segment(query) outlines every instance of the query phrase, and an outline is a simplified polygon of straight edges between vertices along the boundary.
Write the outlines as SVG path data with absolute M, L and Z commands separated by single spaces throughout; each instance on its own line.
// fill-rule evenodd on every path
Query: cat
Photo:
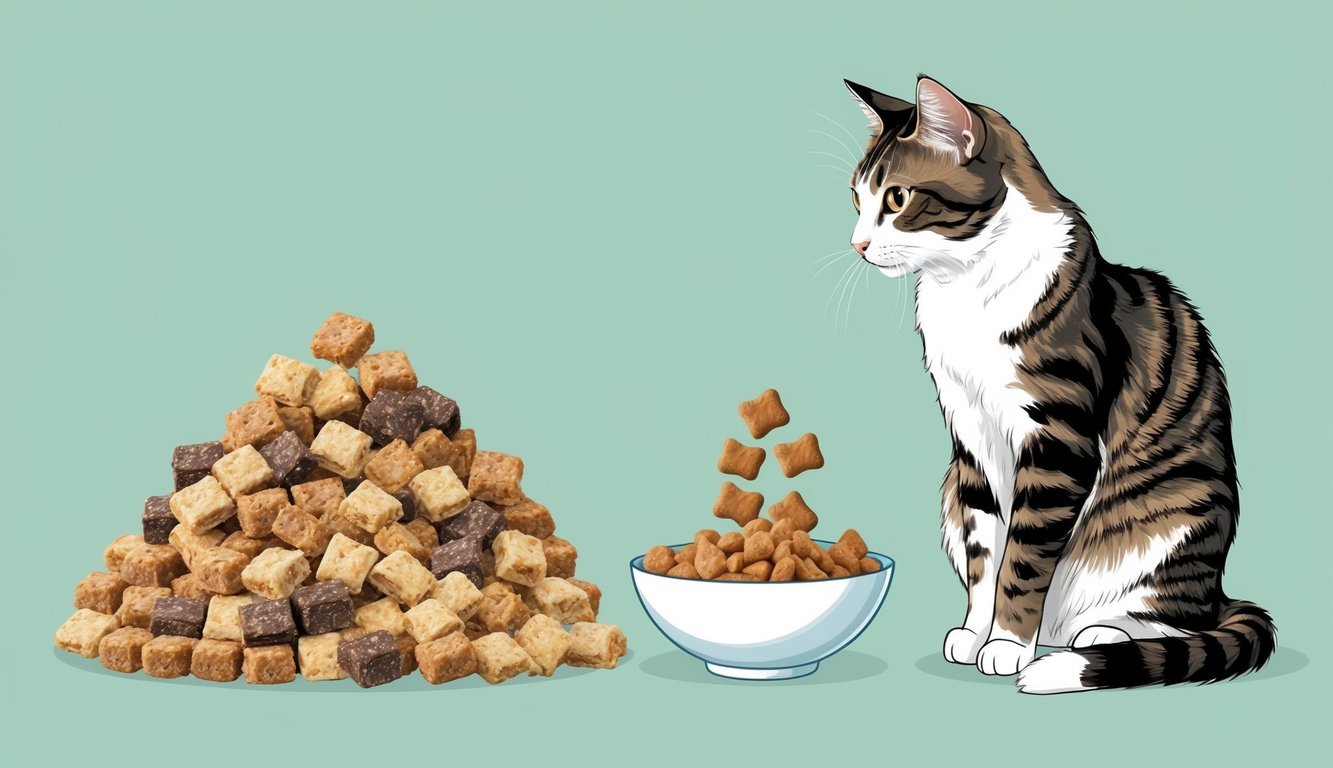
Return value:
M 850 181 L 858 219 L 851 238 L 855 253 L 891 278 L 916 273 L 916 325 L 952 443 L 952 460 L 942 487 L 942 544 L 968 595 L 965 621 L 947 633 L 942 653 L 949 662 L 975 665 L 987 675 L 1016 675 L 1020 691 L 1044 694 L 1228 679 L 1262 667 L 1276 648 L 1276 629 L 1268 613 L 1251 602 L 1229 599 L 1220 580 L 1236 526 L 1239 506 L 1229 400 L 1222 366 L 1194 305 L 1160 273 L 1105 262 L 1082 211 L 1055 189 L 1018 131 L 994 109 L 964 101 L 933 79 L 921 76 L 913 103 L 845 82 L 870 122 L 871 140 Z M 1036 658 L 1036 643 L 1065 648 Z

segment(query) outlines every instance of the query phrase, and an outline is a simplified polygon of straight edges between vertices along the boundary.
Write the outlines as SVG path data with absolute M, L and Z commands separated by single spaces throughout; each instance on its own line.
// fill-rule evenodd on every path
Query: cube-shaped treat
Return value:
M 227 454 L 213 465 L 212 474 L 218 481 L 225 492 L 233 499 L 274 485 L 274 472 L 260 452 L 252 445 L 245 445 Z
M 238 678 L 242 673 L 243 655 L 241 643 L 235 641 L 205 638 L 196 644 L 192 653 L 190 671 L 196 678 L 217 682 L 230 682 Z
M 335 362 L 344 367 L 353 367 L 373 344 L 375 337 L 373 325 L 369 321 L 347 314 L 335 312 L 326 319 L 313 336 L 310 347 L 311 354 L 316 358 Z
M 268 396 L 285 406 L 302 406 L 312 397 L 321 374 L 314 366 L 280 355 L 272 355 L 254 386 L 255 391 L 261 396 Z
M 546 575 L 555 577 L 564 578 L 574 577 L 577 557 L 577 549 L 568 541 L 558 536 L 552 536 L 543 540 L 542 544 L 547 566 Z
M 304 634 L 314 635 L 330 633 L 355 625 L 353 604 L 347 587 L 342 581 L 332 581 L 319 581 L 312 585 L 295 589 L 290 599 L 293 611 Z
M 477 451 L 477 447 L 475 431 L 471 429 L 461 429 L 455 434 L 450 436 L 451 446 L 451 454 L 448 461 L 448 465 L 453 468 L 457 476 L 466 483 L 469 478 L 472 464 Z
M 329 513 L 337 510 L 346 495 L 340 478 L 333 477 L 302 483 L 291 487 L 291 496 L 295 505 L 309 514 L 322 519 Z
M 260 453 L 272 471 L 274 484 L 289 486 L 305 482 L 318 466 L 318 462 L 297 433 L 289 430 L 261 449 Z
M 372 440 L 370 436 L 341 421 L 334 420 L 326 422 L 310 446 L 310 453 L 315 456 L 320 466 L 333 472 L 343 478 L 356 478 L 361 474 L 366 463 L 369 459 Z
M 430 550 L 439 544 L 438 532 L 432 524 L 422 519 L 413 519 L 406 521 L 402 521 L 403 527 L 413 535 L 421 545 L 426 548 L 426 557 L 428 558 Z
M 445 436 L 452 436 L 458 432 L 461 419 L 459 407 L 456 401 L 427 386 L 419 386 L 407 395 L 410 399 L 423 405 L 423 429 L 439 429 Z
M 442 579 L 452 572 L 460 572 L 478 588 L 483 585 L 484 579 L 481 561 L 482 555 L 482 541 L 477 538 L 465 538 L 441 544 L 432 550 L 430 561 L 431 572 L 438 579 Z
M 242 584 L 252 592 L 270 600 L 286 599 L 296 587 L 304 581 L 311 571 L 306 558 L 301 551 L 275 548 L 271 548 L 259 553 L 242 572 Z
M 406 441 L 398 439 L 391 442 L 374 456 L 366 465 L 364 470 L 366 478 L 390 494 L 396 494 L 406 488 L 413 477 L 426 469 Z
M 300 637 L 297 642 L 297 656 L 298 666 L 302 677 L 308 680 L 334 680 L 346 678 L 347 674 L 338 662 L 337 652 L 341 637 L 339 631 L 322 634 L 308 635 Z
M 208 600 L 178 597 L 163 597 L 158 599 L 154 605 L 149 630 L 153 635 L 175 635 L 184 637 L 201 638 L 208 609 Z
M 430 554 L 430 549 L 423 545 L 406 527 L 399 523 L 390 523 L 375 534 L 374 540 L 376 548 L 386 555 L 399 551 L 405 552 L 418 561 L 426 560 Z
M 141 519 L 144 541 L 151 544 L 164 544 L 168 543 L 170 532 L 179 523 L 170 509 L 170 495 L 148 497 L 145 502 Z
M 118 573 L 127 554 L 145 542 L 142 536 L 137 534 L 131 535 L 126 534 L 119 537 L 110 543 L 104 551 L 104 562 L 109 572 Z
M 405 633 L 394 638 L 400 656 L 400 676 L 405 677 L 416 671 L 417 665 L 414 652 L 417 642 L 411 635 Z
M 316 416 L 324 420 L 331 420 L 362 410 L 361 392 L 355 380 L 343 367 L 335 365 L 322 372 L 314 393 L 309 403 Z
M 595 615 L 586 592 L 562 578 L 546 577 L 530 589 L 529 596 L 539 612 L 552 618 L 563 624 L 594 621 Z
M 262 600 L 238 606 L 238 612 L 241 628 L 242 642 L 247 647 L 287 644 L 297 639 L 298 632 L 289 601 L 285 599 L 277 600 Z
M 401 677 L 401 654 L 394 637 L 385 630 L 371 632 L 358 638 L 342 640 L 338 647 L 338 663 L 360 687 L 367 688 L 391 682 Z
M 394 598 L 403 605 L 413 606 L 420 602 L 431 590 L 436 580 L 432 573 L 413 557 L 405 552 L 399 551 L 387 556 L 373 567 L 368 577 L 370 581 L 381 593 Z
M 144 672 L 150 676 L 160 678 L 172 678 L 185 676 L 190 673 L 193 652 L 199 640 L 194 638 L 176 635 L 158 635 L 141 647 L 141 658 Z
M 560 621 L 544 614 L 536 614 L 531 617 L 515 635 L 515 640 L 541 669 L 543 674 L 549 677 L 563 661 L 566 653 L 572 644 L 572 638 L 563 628 Z
M 599 587 L 594 583 L 578 579 L 567 578 L 568 583 L 582 590 L 588 596 L 591 610 L 595 619 L 596 615 L 599 613 L 600 601 L 602 593 Z
M 216 526 L 236 513 L 235 504 L 218 479 L 211 475 L 175 493 L 170 497 L 169 504 L 171 511 L 178 521 L 191 533 L 201 533 Z
M 360 594 L 363 584 L 371 569 L 379 559 L 379 553 L 373 548 L 358 543 L 340 533 L 336 533 L 332 537 L 316 572 L 316 578 L 322 581 L 338 580 L 345 585 L 350 594 Z
M 419 434 L 411 446 L 414 454 L 425 469 L 431 469 L 448 464 L 453 451 L 452 443 L 449 438 L 438 429 L 427 429 Z
M 495 507 L 502 513 L 505 520 L 505 527 L 512 530 L 516 530 L 540 539 L 544 539 L 554 534 L 556 527 L 555 523 L 547 507 L 529 498 L 525 497 L 515 504 Z
M 80 581 L 75 590 L 74 607 L 90 609 L 108 615 L 115 614 L 120 607 L 124 593 L 128 585 L 119 574 L 102 572 L 93 572 Z
M 439 639 L 419 644 L 414 649 L 416 660 L 424 678 L 433 685 L 447 682 L 465 677 L 477 671 L 477 660 L 471 644 L 463 632 L 456 632 Z
M 432 598 L 424 600 L 403 614 L 407 631 L 419 644 L 435 640 L 463 629 L 463 621 L 456 614 L 440 601 Z
M 333 533 L 317 518 L 292 505 L 281 511 L 273 523 L 272 532 L 277 538 L 299 549 L 308 557 L 314 557 L 324 553 Z
M 191 572 L 178 577 L 172 581 L 171 588 L 172 596 L 177 597 L 208 600 L 218 593 L 208 589 L 200 583 L 198 576 Z
M 464 621 L 470 619 L 480 607 L 483 597 L 481 590 L 462 572 L 454 571 L 437 581 L 431 592 L 431 598 L 438 601 Z
M 248 559 L 252 559 L 265 549 L 272 547 L 283 547 L 284 543 L 271 536 L 256 538 L 247 535 L 242 531 L 237 531 L 224 539 L 219 546 L 244 554 Z
M 363 356 L 357 363 L 361 387 L 372 400 L 382 390 L 391 390 L 399 392 L 409 392 L 417 386 L 417 377 L 406 354 L 398 349 Z
M 507 632 L 512 634 L 524 625 L 531 615 L 530 609 L 525 605 L 520 596 L 514 593 L 507 593 L 497 597 L 484 596 L 479 608 L 470 620 L 481 626 L 488 632 Z
M 391 597 L 385 597 L 361 606 L 354 611 L 354 618 L 357 625 L 369 631 L 375 631 L 384 630 L 395 636 L 403 633 L 407 630 L 404 614 L 396 600 Z
M 468 491 L 450 467 L 442 466 L 419 473 L 410 481 L 409 486 L 413 496 L 417 515 L 430 522 L 437 523 L 464 510 L 471 501 Z
M 421 429 L 424 417 L 424 405 L 400 392 L 389 389 L 383 389 L 376 393 L 364 409 L 358 428 L 371 436 L 376 445 L 387 445 L 395 440 L 414 441 Z
M 406 524 L 417 521 L 425 524 L 433 529 L 433 525 L 427 521 L 417 518 L 415 500 L 409 488 L 404 488 L 390 495 L 398 500 L 403 510 L 399 522 Z M 419 534 L 417 538 L 425 543 L 425 541 Z
M 119 624 L 123 626 L 132 626 L 147 629 L 150 625 L 153 608 L 158 598 L 172 596 L 172 589 L 165 587 L 148 587 L 130 586 L 125 589 L 120 607 L 116 614 Z
M 226 419 L 226 431 L 220 442 L 225 452 L 232 452 L 246 445 L 265 446 L 287 429 L 278 410 L 277 402 L 271 398 L 262 397 L 245 404 L 235 410 L 228 413 Z
M 169 543 L 172 548 L 179 552 L 186 568 L 192 568 L 196 556 L 209 548 L 220 545 L 226 536 L 217 528 L 210 529 L 199 533 L 192 533 L 185 525 L 179 525 L 170 532 Z
M 477 451 L 471 465 L 468 483 L 468 490 L 472 497 L 485 501 L 508 505 L 516 504 L 524 498 L 521 486 L 523 470 L 523 461 L 518 457 L 494 451 Z
M 242 531 L 248 536 L 261 539 L 271 535 L 274 521 L 283 511 L 292 507 L 286 490 L 282 488 L 270 488 L 242 496 L 236 500 L 236 515 Z
M 514 530 L 502 531 L 495 539 L 492 548 L 496 558 L 495 569 L 498 577 L 514 583 L 532 587 L 547 575 L 547 563 L 542 540 Z
M 211 592 L 224 595 L 235 595 L 244 589 L 243 575 L 244 570 L 250 563 L 252 559 L 235 550 L 222 547 L 212 547 L 202 551 L 193 557 L 193 573 L 202 587 Z
M 120 575 L 128 584 L 136 586 L 148 586 L 169 587 L 173 579 L 185 573 L 186 567 L 181 555 L 176 549 L 167 545 L 142 544 L 127 554 L 121 564 Z
M 627 648 L 626 637 L 617 625 L 578 622 L 571 629 L 572 642 L 564 662 L 571 666 L 614 669 L 619 658 L 625 655 Z
M 210 639 L 240 642 L 243 639 L 239 614 L 239 607 L 251 604 L 257 599 L 255 595 L 248 593 L 237 595 L 219 595 L 212 597 L 209 601 L 206 619 L 203 630 L 203 638 Z
M 321 517 L 321 521 L 332 533 L 338 533 L 360 544 L 374 548 L 374 535 L 361 527 L 346 516 L 340 510 L 336 509 Z
M 481 539 L 483 548 L 490 549 L 497 535 L 505 529 L 505 517 L 483 501 L 473 501 L 461 512 L 439 523 L 437 530 L 441 540 L 450 541 L 468 537 L 477 537 Z
M 388 524 L 398 520 L 402 513 L 402 505 L 398 500 L 368 480 L 358 484 L 356 489 L 342 501 L 337 510 L 338 515 L 346 519 L 372 535 Z
M 280 418 L 283 422 L 287 432 L 293 432 L 302 445 L 307 446 L 313 441 L 315 433 L 313 410 L 308 404 L 300 407 L 279 406 L 278 410 Z M 293 480 L 289 482 L 300 482 L 300 480 Z
M 178 446 L 173 450 L 172 463 L 174 490 L 178 491 L 197 482 L 210 474 L 211 466 L 226 453 L 221 443 L 214 441 L 195 444 Z
M 122 627 L 103 637 L 99 644 L 97 654 L 103 667 L 113 671 L 132 674 L 142 668 L 142 649 L 154 636 L 150 631 L 136 627 Z
M 55 634 L 55 643 L 58 648 L 78 654 L 87 658 L 94 658 L 98 655 L 99 645 L 103 638 L 120 628 L 120 624 L 116 617 L 85 608 L 80 608 L 62 624 Z
M 259 647 L 244 647 L 242 669 L 247 684 L 279 684 L 293 682 L 296 676 L 296 666 L 292 647 L 290 643 L 279 645 L 270 645 Z
M 478 672 L 487 683 L 498 684 L 521 674 L 531 672 L 533 661 L 519 644 L 509 635 L 503 632 L 494 632 L 473 640 L 472 644 L 477 660 Z

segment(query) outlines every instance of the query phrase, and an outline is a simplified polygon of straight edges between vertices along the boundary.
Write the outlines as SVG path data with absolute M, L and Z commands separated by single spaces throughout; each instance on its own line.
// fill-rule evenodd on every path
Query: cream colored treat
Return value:
M 359 476 L 370 457 L 372 438 L 368 435 L 341 421 L 333 420 L 326 422 L 310 446 L 310 452 L 318 461 L 320 466 L 344 478 L 351 479 Z
M 396 600 L 391 597 L 386 597 L 362 606 L 354 611 L 354 619 L 357 625 L 368 632 L 384 630 L 396 636 L 402 634 L 406 631 L 406 623 L 404 614 Z
M 619 658 L 625 655 L 627 648 L 626 637 L 617 625 L 578 622 L 571 629 L 572 643 L 564 661 L 571 666 L 614 669 Z
M 401 502 L 369 481 L 364 481 L 338 506 L 338 515 L 371 534 L 375 533 L 385 526 L 401 518 L 403 511 Z
M 130 626 L 146 628 L 150 625 L 152 611 L 157 599 L 161 597 L 169 597 L 173 594 L 171 589 L 167 587 L 146 587 L 130 586 L 123 592 L 121 605 L 116 614 L 118 620 L 121 626 Z
M 119 572 L 125 556 L 132 550 L 145 543 L 142 535 L 122 535 L 109 544 L 104 551 L 104 562 L 108 571 L 114 573 Z
M 501 532 L 496 538 L 492 547 L 496 558 L 495 570 L 498 577 L 517 584 L 532 587 L 546 576 L 546 561 L 543 545 L 541 540 L 518 531 L 507 530 Z
M 526 652 L 514 639 L 504 632 L 494 632 L 472 640 L 472 647 L 477 658 L 478 672 L 487 683 L 498 684 L 533 669 L 533 661 Z
M 431 598 L 422 601 L 404 613 L 405 624 L 407 631 L 419 644 L 432 641 L 463 629 L 463 620 L 441 601 Z
M 216 528 L 197 533 L 190 532 L 184 524 L 174 527 L 169 535 L 169 544 L 179 552 L 186 566 L 193 571 L 195 556 L 199 553 L 209 548 L 220 545 L 226 535 Z
M 120 624 L 115 616 L 104 614 L 85 608 L 80 608 L 62 625 L 55 634 L 55 643 L 58 648 L 78 654 L 87 658 L 97 658 L 100 640 L 120 628 Z
M 320 372 L 314 366 L 280 355 L 276 354 L 271 356 L 267 364 L 253 387 L 260 396 L 268 396 L 285 405 L 298 407 L 306 404 L 312 398 L 320 378 Z
M 471 500 L 468 490 L 458 478 L 453 469 L 448 466 L 441 466 L 433 469 L 422 471 L 410 480 L 409 487 L 415 503 L 418 516 L 434 523 L 439 522 L 459 513 L 467 507 Z
M 284 599 L 290 596 L 293 590 L 303 582 L 310 573 L 310 566 L 302 552 L 274 547 L 264 550 L 246 566 L 242 573 L 243 585 L 252 592 L 268 599 Z
M 546 577 L 540 581 L 529 590 L 529 595 L 536 606 L 536 610 L 564 624 L 572 624 L 578 622 L 591 622 L 595 617 L 588 595 L 585 591 L 561 578 Z
M 415 606 L 430 592 L 436 581 L 431 571 L 410 555 L 401 550 L 385 557 L 370 570 L 369 579 L 372 585 L 382 593 L 396 599 L 404 605 Z
M 215 527 L 235 514 L 236 508 L 233 501 L 216 477 L 209 475 L 195 483 L 172 494 L 169 500 L 169 506 L 174 516 L 189 532 L 200 533 Z M 270 479 L 272 475 L 270 468 L 269 473 Z
M 483 594 L 466 575 L 458 571 L 454 571 L 437 581 L 432 590 L 431 597 L 444 605 L 465 621 L 471 618 L 481 605 Z
M 355 412 L 362 404 L 359 388 L 354 378 L 342 366 L 334 365 L 319 374 L 319 379 L 309 402 L 316 416 L 325 420 L 331 420 L 348 413 Z
M 542 674 L 549 677 L 563 661 L 567 652 L 572 644 L 572 637 L 563 628 L 560 621 L 547 615 L 537 614 L 530 618 L 516 634 L 515 639 L 533 661 L 541 668 Z
M 200 586 L 210 591 L 224 595 L 233 595 L 241 592 L 243 587 L 242 574 L 251 561 L 249 557 L 237 551 L 221 547 L 212 547 L 195 554 L 192 572 L 198 579 Z
M 316 577 L 319 581 L 340 580 L 345 584 L 351 594 L 360 594 L 366 578 L 379 558 L 379 553 L 371 547 L 362 545 L 340 533 L 335 533 L 330 540 L 318 567 Z
M 342 679 L 349 676 L 339 663 L 337 651 L 341 636 L 338 631 L 323 634 L 302 636 L 298 639 L 297 660 L 301 676 L 308 680 L 333 680 Z
M 203 630 L 203 637 L 209 639 L 236 641 L 242 640 L 239 616 L 239 607 L 253 603 L 257 598 L 255 594 L 244 593 L 237 595 L 218 595 L 210 598 L 205 624 Z
M 274 477 L 272 469 L 264 458 L 253 445 L 247 445 L 225 455 L 214 464 L 211 471 L 226 493 L 233 499 L 273 485 Z

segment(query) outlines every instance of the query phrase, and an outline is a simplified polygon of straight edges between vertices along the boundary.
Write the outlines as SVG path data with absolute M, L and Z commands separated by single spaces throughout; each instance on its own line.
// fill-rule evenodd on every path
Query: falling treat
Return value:
M 820 450 L 817 437 L 812 433 L 806 433 L 795 441 L 774 446 L 773 450 L 784 475 L 789 478 L 793 478 L 805 471 L 824 467 L 824 459 Z
M 740 415 L 747 425 L 753 438 L 758 439 L 765 437 L 769 432 L 790 422 L 790 417 L 775 389 L 768 389 L 755 399 L 741 403 L 739 407 Z
M 787 520 L 797 531 L 808 532 L 814 529 L 818 523 L 819 519 L 816 513 L 807 505 L 799 492 L 791 491 L 778 502 L 770 507 L 769 515 L 777 524 Z
M 764 449 L 757 447 L 748 447 L 731 438 L 727 438 L 724 444 L 723 451 L 717 463 L 717 467 L 720 472 L 740 476 L 747 480 L 753 480 L 757 477 L 766 455 Z
M 716 517 L 731 520 L 739 526 L 743 526 L 757 518 L 764 501 L 761 493 L 744 491 L 729 481 L 724 483 L 713 509 L 713 513 Z

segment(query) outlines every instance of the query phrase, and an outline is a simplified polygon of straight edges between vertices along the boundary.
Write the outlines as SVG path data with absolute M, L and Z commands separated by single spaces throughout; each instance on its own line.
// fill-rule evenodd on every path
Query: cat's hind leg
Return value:
M 1075 648 L 1084 648 L 1099 645 L 1128 641 L 1133 639 L 1127 632 L 1116 627 L 1101 625 L 1092 625 L 1081 630 L 1072 640 L 1070 647 Z

